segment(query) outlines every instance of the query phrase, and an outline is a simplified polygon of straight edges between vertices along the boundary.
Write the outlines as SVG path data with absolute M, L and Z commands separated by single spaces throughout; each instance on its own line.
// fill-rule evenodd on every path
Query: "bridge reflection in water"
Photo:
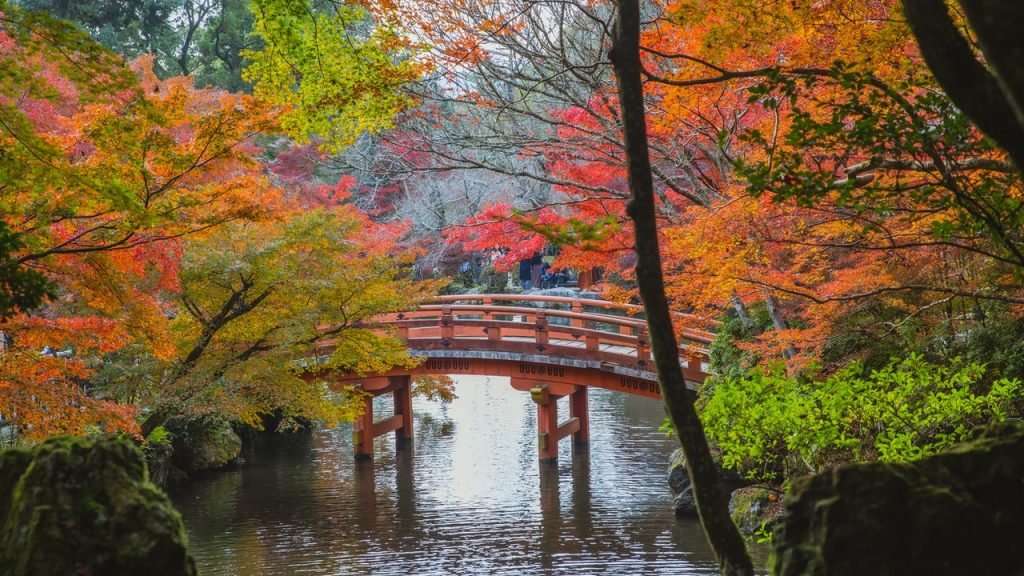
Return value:
M 589 391 L 592 451 L 574 456 L 568 442 L 561 442 L 558 464 L 536 465 L 536 409 L 528 394 L 513 390 L 504 378 L 458 376 L 459 399 L 446 406 L 414 398 L 416 433 L 414 449 L 394 452 L 391 437 L 377 438 L 374 460 L 353 461 L 350 428 L 313 430 L 309 435 L 261 435 L 244 448 L 245 464 L 180 486 L 171 494 L 185 521 L 201 574 L 209 576 L 258 576 L 316 574 L 393 576 L 458 574 L 575 576 L 579 574 L 712 576 L 719 570 L 698 521 L 673 517 L 672 498 L 665 484 L 665 464 L 677 442 L 655 430 L 664 417 L 658 401 L 594 388 Z M 391 398 L 380 397 L 375 404 L 379 418 L 391 413 Z
M 440 296 L 412 310 L 376 318 L 376 327 L 393 332 L 406 341 L 411 355 L 425 358 L 419 366 L 365 376 L 331 374 L 308 365 L 310 378 L 327 378 L 337 386 L 355 384 L 371 395 L 366 398 L 364 416 L 356 424 L 353 436 L 356 458 L 372 458 L 374 438 L 395 431 L 397 449 L 404 449 L 412 439 L 411 378 L 422 374 L 508 376 L 514 389 L 530 393 L 537 407 L 538 457 L 541 462 L 556 461 L 559 440 L 572 435 L 575 449 L 583 449 L 589 441 L 588 388 L 597 387 L 652 398 L 661 398 L 641 307 L 604 301 L 551 296 L 495 294 Z M 706 377 L 707 346 L 715 335 L 709 332 L 684 327 L 678 354 L 688 386 L 695 391 Z M 373 397 L 392 394 L 395 415 L 380 421 L 374 420 Z M 569 405 L 569 419 L 558 423 L 558 400 L 565 398 Z M 697 319 L 679 314 L 682 323 Z M 329 346 L 322 347 L 317 354 L 329 353 Z

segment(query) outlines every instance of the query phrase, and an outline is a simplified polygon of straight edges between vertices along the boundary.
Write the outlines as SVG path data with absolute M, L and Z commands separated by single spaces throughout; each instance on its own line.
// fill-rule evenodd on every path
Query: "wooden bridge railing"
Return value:
M 599 300 L 537 295 L 486 294 L 442 296 L 430 300 L 414 310 L 382 316 L 375 319 L 378 325 L 393 327 L 412 349 L 477 350 L 494 350 L 606 361 L 617 364 L 644 369 L 652 359 L 646 324 L 642 317 L 642 307 Z M 683 329 L 679 352 L 683 365 L 695 372 L 703 372 L 703 363 L 707 357 L 707 346 L 714 337 L 714 333 L 693 329 Z M 682 320 L 692 319 L 680 314 Z

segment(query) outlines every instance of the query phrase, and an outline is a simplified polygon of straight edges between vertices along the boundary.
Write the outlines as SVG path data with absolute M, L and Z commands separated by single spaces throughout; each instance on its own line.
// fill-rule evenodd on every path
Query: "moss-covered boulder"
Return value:
M 772 573 L 781 576 L 910 576 L 1015 575 L 1024 574 L 1024 555 L 1019 548 L 1024 540 L 1024 424 L 1014 423 L 987 430 L 983 434 L 948 451 L 913 464 L 871 464 L 846 466 L 797 482 L 786 501 L 782 524 L 775 533 L 775 547 L 770 564 Z
M 92 441 L 76 438 L 54 438 L 30 450 L 12 450 L 0 454 L 0 576 L 103 575 L 187 576 L 196 574 L 194 563 L 186 548 L 186 537 L 181 519 L 166 496 L 148 481 L 142 454 L 130 442 L 113 439 Z
M 184 483 L 188 478 L 187 474 L 173 463 L 174 450 L 171 444 L 150 444 L 144 452 L 150 481 L 155 485 L 164 489 L 170 488 Z
M 242 440 L 227 421 L 201 418 L 171 424 L 167 427 L 174 433 L 173 448 L 173 463 L 187 474 L 195 474 L 224 467 L 239 457 L 242 445 Z
M 782 502 L 778 491 L 761 486 L 751 486 L 737 489 L 732 492 L 729 502 L 729 512 L 740 531 L 747 535 L 752 535 L 762 529 L 771 531 L 780 520 L 782 512 Z

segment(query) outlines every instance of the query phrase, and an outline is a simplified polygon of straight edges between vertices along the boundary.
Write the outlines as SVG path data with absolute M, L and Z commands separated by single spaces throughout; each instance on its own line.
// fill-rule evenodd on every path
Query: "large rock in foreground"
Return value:
M 31 450 L 11 450 L 0 454 L 0 576 L 98 575 L 190 576 L 196 574 L 195 564 L 186 549 L 186 537 L 180 517 L 165 495 L 147 480 L 143 457 L 128 441 L 109 439 L 94 442 L 76 438 L 55 438 L 47 441 Z
M 977 438 L 914 464 L 873 464 L 845 466 L 798 482 L 786 502 L 782 524 L 775 534 L 776 548 L 770 563 L 773 574 L 780 576 L 903 576 L 1024 575 L 1024 557 L 1020 547 L 1024 539 L 1024 425 L 1017 423 L 990 429 Z

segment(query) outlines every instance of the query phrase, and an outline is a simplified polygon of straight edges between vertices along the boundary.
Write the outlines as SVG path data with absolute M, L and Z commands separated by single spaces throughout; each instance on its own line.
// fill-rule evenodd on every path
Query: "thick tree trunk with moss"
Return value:
M 753 576 L 753 565 L 744 541 L 729 515 L 726 497 L 703 429 L 686 386 L 678 359 L 678 346 L 665 293 L 658 241 L 653 182 L 649 158 L 639 48 L 640 14 L 637 0 L 621 0 L 610 56 L 617 76 L 629 181 L 632 197 L 627 210 L 634 223 L 637 282 L 646 312 L 651 343 L 664 401 L 686 457 L 688 469 L 701 522 L 720 563 L 721 574 L 729 576 Z

